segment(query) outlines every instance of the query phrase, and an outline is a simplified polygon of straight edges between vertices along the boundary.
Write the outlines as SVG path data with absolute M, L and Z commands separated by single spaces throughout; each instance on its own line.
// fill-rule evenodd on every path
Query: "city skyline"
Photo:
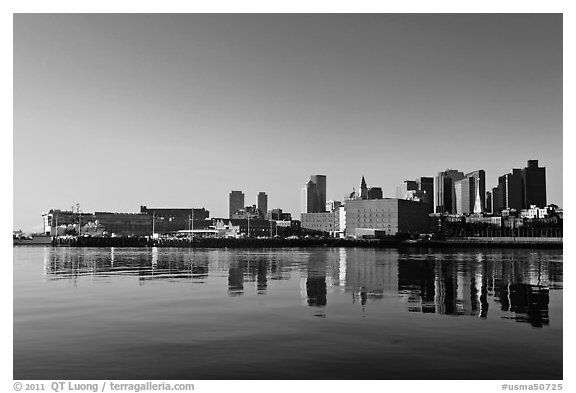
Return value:
M 65 209 L 79 202 L 83 210 L 136 212 L 140 205 L 160 207 L 205 207 L 214 217 L 227 217 L 230 190 L 241 190 L 252 202 L 263 189 L 268 197 L 268 209 L 279 208 L 296 216 L 300 209 L 300 191 L 311 173 L 327 175 L 326 199 L 341 199 L 364 175 L 371 186 L 383 187 L 384 197 L 391 197 L 403 180 L 434 176 L 449 168 L 468 173 L 482 168 L 486 174 L 486 192 L 499 184 L 497 178 L 535 158 L 546 169 L 547 201 L 562 206 L 562 14 L 296 15 L 101 15 L 15 14 L 14 19 L 14 196 L 13 229 L 33 230 L 41 225 L 41 213 L 53 208 Z

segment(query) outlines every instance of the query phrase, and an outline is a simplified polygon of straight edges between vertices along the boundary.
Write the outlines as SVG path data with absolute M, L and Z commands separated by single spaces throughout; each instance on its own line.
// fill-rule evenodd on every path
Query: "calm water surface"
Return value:
M 563 283 L 562 250 L 442 250 L 420 251 L 329 248 L 256 250 L 14 247 L 14 379 L 459 379 L 562 379 Z

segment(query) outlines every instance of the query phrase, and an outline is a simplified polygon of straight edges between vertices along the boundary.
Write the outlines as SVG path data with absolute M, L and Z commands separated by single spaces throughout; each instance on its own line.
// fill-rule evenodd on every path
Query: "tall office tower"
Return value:
M 368 199 L 368 189 L 364 176 L 362 176 L 361 185 L 360 183 L 359 192 L 360 199 Z
M 318 198 L 318 211 L 323 213 L 325 208 L 326 202 L 326 175 L 312 175 L 309 180 L 313 181 L 316 185 L 317 192 Z
M 436 213 L 445 213 L 454 214 L 456 211 L 456 198 L 454 184 L 455 182 L 464 178 L 464 173 L 456 170 L 448 169 L 446 171 L 440 172 L 438 174 L 435 178 L 435 198 L 434 203 L 436 207 Z
M 514 209 L 518 211 L 522 210 L 523 202 L 522 171 L 519 169 L 513 169 L 511 173 L 500 176 L 498 180 L 498 186 L 494 188 L 492 193 L 493 205 L 492 214 L 499 214 L 504 209 Z
M 316 183 L 311 180 L 310 179 L 302 190 L 302 213 L 313 213 L 317 212 L 324 211 L 325 205 L 324 208 L 320 208 L 319 201 L 319 197 Z
M 301 213 L 310 213 L 325 212 L 326 202 L 326 175 L 312 175 L 310 179 L 302 190 L 302 204 Z
M 476 170 L 465 175 L 465 178 L 473 179 L 470 183 L 471 190 L 470 191 L 471 198 L 470 201 L 470 213 L 483 213 L 485 210 L 485 202 L 484 197 L 486 193 L 485 184 L 485 170 Z
M 485 212 L 487 213 L 491 213 L 493 212 L 492 201 L 492 193 L 489 191 L 487 191 L 485 197 Z
M 492 191 L 492 214 L 500 214 L 501 210 L 505 209 L 504 208 L 504 203 L 503 190 L 500 186 L 500 180 L 498 186 L 493 188 Z
M 229 218 L 231 218 L 234 213 L 237 209 L 243 209 L 244 207 L 244 193 L 241 191 L 232 191 L 229 195 Z
M 451 213 L 462 214 L 471 214 L 470 205 L 472 198 L 473 200 L 472 193 L 473 187 L 471 184 L 473 180 L 469 178 L 465 178 L 457 181 L 454 184 L 456 199 L 456 210 Z
M 264 192 L 259 192 L 257 199 L 258 208 L 265 218 L 268 211 L 267 212 L 268 201 L 267 194 Z
M 545 167 L 538 167 L 538 160 L 528 160 L 527 167 L 523 168 L 521 173 L 523 186 L 523 208 L 528 209 L 532 204 L 543 209 L 546 205 L 546 172 Z
M 417 181 L 409 180 L 405 180 L 401 185 L 397 187 L 396 192 L 397 196 L 396 194 L 397 199 L 404 199 L 404 200 L 408 198 L 408 192 L 410 191 L 414 191 L 418 190 L 418 185 Z

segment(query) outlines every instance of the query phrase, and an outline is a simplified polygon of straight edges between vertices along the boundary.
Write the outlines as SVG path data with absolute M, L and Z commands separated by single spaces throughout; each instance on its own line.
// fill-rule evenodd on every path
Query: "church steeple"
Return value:
M 364 176 L 362 176 L 361 184 L 360 187 L 360 191 L 359 195 L 361 199 L 368 199 L 368 189 Z

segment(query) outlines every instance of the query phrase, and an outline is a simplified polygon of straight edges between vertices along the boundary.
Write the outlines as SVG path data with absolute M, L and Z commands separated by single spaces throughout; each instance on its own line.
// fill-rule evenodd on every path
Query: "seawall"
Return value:
M 207 238 L 190 239 L 186 238 L 160 239 L 152 239 L 144 237 L 119 237 L 109 238 L 87 237 L 79 238 L 55 238 L 51 244 L 54 246 L 89 247 L 162 247 L 197 248 L 285 248 L 294 247 L 298 248 L 313 247 L 359 247 L 382 248 L 398 247 L 425 248 L 468 247 L 472 248 L 485 247 L 512 248 L 554 248 L 558 249 L 563 247 L 562 238 L 457 238 L 442 240 L 416 241 L 409 241 L 397 238 L 362 240 L 340 239 L 267 239 L 246 238 L 242 239 Z

